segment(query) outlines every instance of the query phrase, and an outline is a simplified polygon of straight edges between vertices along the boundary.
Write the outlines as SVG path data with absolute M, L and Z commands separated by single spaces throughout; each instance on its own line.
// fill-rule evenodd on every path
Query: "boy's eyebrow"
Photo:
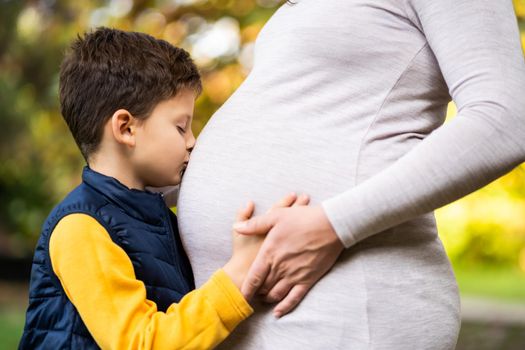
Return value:
M 188 123 L 191 118 L 192 117 L 188 114 L 182 114 L 181 116 L 186 119 L 186 124 Z

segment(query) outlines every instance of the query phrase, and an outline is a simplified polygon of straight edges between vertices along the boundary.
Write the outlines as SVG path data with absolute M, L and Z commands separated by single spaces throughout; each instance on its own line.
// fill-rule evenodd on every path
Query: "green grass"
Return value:
M 454 266 L 454 269 L 460 290 L 461 294 L 467 296 L 476 296 L 502 300 L 505 301 L 525 302 L 525 273 L 517 269 L 488 267 L 474 267 Z
M 22 334 L 24 324 L 25 310 L 19 309 L 0 309 L 0 350 L 8 350 L 17 349 L 18 343 Z

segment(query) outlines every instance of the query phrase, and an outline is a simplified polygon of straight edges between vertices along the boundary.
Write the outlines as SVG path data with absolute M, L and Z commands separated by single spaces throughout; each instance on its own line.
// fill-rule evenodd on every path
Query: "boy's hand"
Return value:
M 240 289 L 245 278 L 264 240 L 265 235 L 242 235 L 234 230 L 232 233 L 233 251 L 232 256 L 228 263 L 222 268 L 230 277 L 237 286 Z M 304 194 L 298 197 L 294 192 L 284 197 L 270 208 L 267 212 L 268 213 L 277 208 L 282 208 L 294 206 L 305 205 L 309 204 L 309 197 Z M 254 204 L 251 200 L 245 208 L 241 208 L 237 213 L 235 222 L 248 220 L 253 214 L 254 208 Z

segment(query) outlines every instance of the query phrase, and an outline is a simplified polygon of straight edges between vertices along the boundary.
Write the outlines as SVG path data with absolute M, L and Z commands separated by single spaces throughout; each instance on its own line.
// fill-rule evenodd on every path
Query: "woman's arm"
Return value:
M 393 165 L 359 185 L 315 207 L 281 209 L 274 213 L 249 220 L 244 226 L 236 227 L 242 233 L 254 233 L 271 230 L 243 286 L 243 293 L 250 296 L 260 287 L 274 301 L 283 300 L 275 307 L 279 314 L 286 313 L 298 304 L 312 285 L 334 264 L 335 256 L 342 250 L 341 241 L 347 248 L 370 236 L 451 202 L 487 184 L 525 161 L 525 66 L 514 12 L 511 0 L 405 0 L 408 18 L 422 31 L 436 57 L 453 99 L 458 107 L 457 117 L 434 132 Z
M 489 183 L 525 161 L 525 65 L 514 11 L 510 0 L 493 1 L 489 0 L 407 0 L 407 10 L 415 23 L 424 34 L 436 57 L 452 97 L 458 109 L 457 117 L 434 132 L 392 166 L 347 192 L 323 202 L 323 207 L 336 232 L 347 248 L 369 236 L 449 203 Z

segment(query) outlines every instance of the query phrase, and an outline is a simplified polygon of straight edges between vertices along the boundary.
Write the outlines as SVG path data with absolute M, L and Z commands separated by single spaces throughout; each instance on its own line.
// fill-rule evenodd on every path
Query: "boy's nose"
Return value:
M 186 144 L 187 148 L 189 151 L 190 153 L 193 150 L 196 140 L 192 132 L 190 130 Z

